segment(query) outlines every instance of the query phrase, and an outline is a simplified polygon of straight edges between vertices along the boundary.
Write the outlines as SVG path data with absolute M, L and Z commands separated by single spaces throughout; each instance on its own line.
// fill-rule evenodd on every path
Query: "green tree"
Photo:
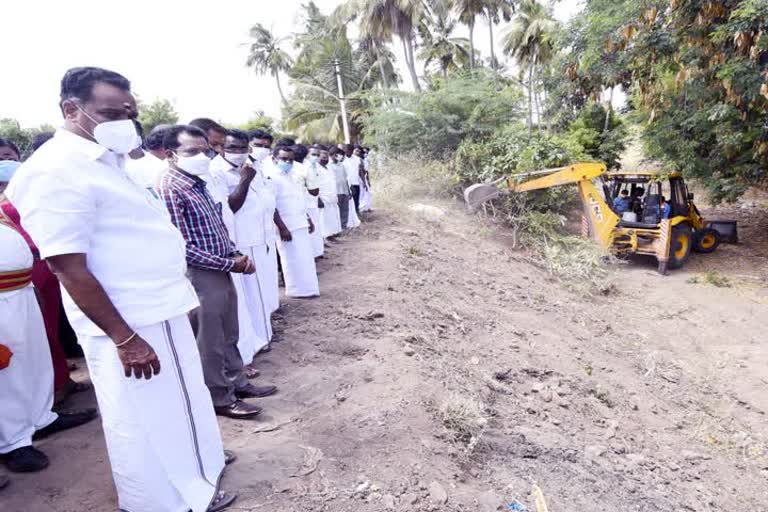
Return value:
M 487 19 L 489 27 L 490 57 L 490 64 L 492 69 L 497 69 L 498 63 L 495 53 L 494 25 L 500 23 L 502 19 L 508 22 L 510 21 L 515 10 L 515 0 L 485 0 L 485 15 Z
M 477 17 L 485 13 L 487 0 L 451 0 L 453 6 L 461 22 L 467 25 L 469 32 L 470 54 L 470 70 L 474 70 L 475 66 L 474 28 Z
M 274 120 L 262 111 L 257 111 L 244 123 L 235 125 L 231 125 L 231 128 L 239 129 L 248 132 L 253 131 L 258 129 L 266 131 L 270 133 L 274 132 Z
M 175 124 L 179 121 L 179 116 L 170 100 L 166 99 L 158 99 L 147 105 L 141 102 L 138 105 L 139 115 L 138 119 L 141 124 L 145 134 L 147 134 L 155 127 L 162 124 Z
M 421 49 L 418 56 L 424 61 L 425 73 L 430 64 L 436 63 L 444 79 L 448 79 L 448 70 L 457 70 L 464 66 L 471 59 L 470 44 L 467 38 L 452 36 L 456 26 L 456 21 L 451 19 L 447 11 L 437 10 L 431 14 L 419 27 L 421 42 Z
M 413 86 L 416 91 L 421 91 L 415 64 L 415 31 L 423 16 L 425 9 L 424 0 L 348 0 L 334 12 L 334 23 L 338 26 L 344 25 L 350 21 L 355 19 L 359 20 L 361 38 L 376 41 L 377 47 L 390 42 L 395 35 L 401 40 L 405 62 L 411 76 Z
M 56 128 L 51 125 L 41 125 L 36 128 L 23 128 L 17 119 L 10 118 L 2 118 L 0 121 L 0 137 L 14 142 L 18 147 L 21 153 L 21 158 L 26 159 L 31 153 L 31 144 L 34 138 L 39 134 L 45 132 L 54 132 Z
M 553 57 L 555 52 L 553 37 L 557 30 L 557 24 L 548 8 L 536 0 L 523 0 L 520 4 L 519 8 L 505 37 L 504 44 L 504 51 L 517 60 L 522 70 L 527 69 L 528 73 L 528 126 L 529 136 L 532 136 L 533 124 L 533 100 L 536 93 L 535 86 L 535 74 L 537 67 L 547 64 Z
M 275 79 L 280 96 L 284 105 L 288 104 L 287 103 L 280 80 L 280 74 L 290 71 L 293 64 L 290 55 L 280 47 L 288 38 L 286 37 L 276 37 L 259 22 L 251 27 L 250 32 L 250 37 L 254 40 L 250 47 L 249 54 L 246 61 L 246 66 L 253 68 L 260 75 L 270 74 Z

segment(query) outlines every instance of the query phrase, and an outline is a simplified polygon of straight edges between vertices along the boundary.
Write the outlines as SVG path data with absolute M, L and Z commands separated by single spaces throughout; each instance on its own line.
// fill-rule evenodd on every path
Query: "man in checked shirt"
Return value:
M 187 274 L 199 297 L 200 306 L 189 314 L 200 353 L 205 382 L 211 394 L 214 407 L 217 414 L 234 418 L 253 418 L 261 412 L 261 408 L 240 399 L 268 396 L 276 392 L 275 386 L 254 386 L 247 381 L 238 347 L 237 296 L 229 272 L 252 274 L 256 270 L 249 258 L 237 252 L 224 223 L 221 203 L 217 203 L 206 188 L 210 160 L 206 154 L 209 148 L 206 133 L 194 126 L 178 125 L 167 130 L 163 142 L 170 168 L 158 185 L 158 193 L 166 205 L 173 223 L 180 231 L 186 243 Z

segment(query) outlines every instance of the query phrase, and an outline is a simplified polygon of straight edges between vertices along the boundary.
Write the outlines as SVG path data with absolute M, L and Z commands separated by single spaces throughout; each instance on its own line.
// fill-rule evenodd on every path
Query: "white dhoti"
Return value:
M 215 494 L 224 465 L 222 441 L 209 392 L 204 383 L 201 363 L 195 339 L 187 315 L 182 315 L 161 323 L 135 329 L 137 333 L 153 347 L 161 364 L 161 372 L 149 380 L 126 377 L 113 342 L 105 336 L 80 336 L 79 341 L 83 349 L 97 398 L 120 508 L 128 512 L 205 512 Z
M 337 203 L 332 203 L 324 202 L 324 208 L 320 209 L 321 215 L 322 234 L 324 238 L 336 235 L 342 231 L 339 207 Z
M 256 270 L 259 275 L 267 310 L 270 315 L 280 307 L 279 284 L 277 249 L 276 241 L 273 239 L 267 242 L 264 253 L 255 253 L 261 259 L 253 261 L 256 266 Z
M 238 308 L 238 349 L 244 364 L 251 364 L 255 355 L 266 343 L 265 338 L 260 335 L 261 330 L 257 329 L 257 321 L 253 316 L 252 309 L 250 308 L 246 282 L 248 277 L 244 274 L 231 274 L 233 284 L 237 294 Z
M 351 229 L 360 226 L 361 222 L 359 218 L 355 209 L 354 201 L 350 197 L 349 202 L 349 208 L 347 228 Z
M 311 237 L 307 227 L 291 231 L 292 241 L 288 242 L 278 241 L 278 246 L 286 289 L 286 296 L 291 297 L 311 297 L 320 295 Z
M 361 186 L 360 195 L 360 205 L 359 207 L 361 212 L 367 211 L 371 210 L 372 206 L 372 193 L 370 189 L 363 186 Z
M 320 208 L 308 208 L 307 212 L 315 227 L 314 231 L 310 235 L 312 244 L 313 256 L 316 257 L 323 256 L 324 252 L 324 245 L 321 222 L 320 212 Z
M 251 358 L 269 343 L 272 338 L 271 313 L 268 294 L 269 288 L 266 282 L 269 278 L 266 267 L 267 245 L 258 245 L 247 247 L 241 247 L 240 251 L 251 259 L 256 267 L 256 272 L 248 275 L 243 274 L 243 282 L 246 294 L 248 308 L 258 340 L 258 343 Z
M 35 295 L 33 287 L 30 285 L 19 290 L 0 292 L 0 343 L 9 348 L 13 355 L 7 368 L 0 370 L 0 455 L 32 444 L 32 437 L 35 431 L 51 424 L 58 416 L 50 410 L 53 404 L 53 370 L 50 351 L 42 316 Z

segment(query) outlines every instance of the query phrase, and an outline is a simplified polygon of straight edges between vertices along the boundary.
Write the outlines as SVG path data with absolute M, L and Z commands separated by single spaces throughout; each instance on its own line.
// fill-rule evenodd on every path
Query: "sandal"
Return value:
M 237 499 L 237 494 L 220 491 L 216 493 L 216 494 L 207 509 L 207 512 L 218 512 L 223 510 L 227 508 Z

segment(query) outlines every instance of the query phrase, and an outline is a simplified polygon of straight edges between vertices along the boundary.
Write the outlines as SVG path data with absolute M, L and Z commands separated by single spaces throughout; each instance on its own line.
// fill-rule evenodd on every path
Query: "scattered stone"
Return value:
M 396 506 L 395 496 L 391 494 L 386 494 L 382 496 L 382 504 L 385 509 L 390 510 L 394 510 Z
M 683 450 L 681 453 L 682 457 L 687 461 L 692 462 L 698 462 L 708 460 L 710 460 L 712 457 L 708 455 L 688 450 Z
M 415 505 L 419 500 L 419 495 L 415 493 L 407 493 L 402 495 L 401 500 L 405 503 L 409 505 Z
M 367 495 L 371 485 L 369 481 L 365 481 L 357 486 L 355 490 L 355 494 L 358 494 L 362 496 L 366 496 Z
M 433 481 L 429 486 L 430 501 L 437 504 L 445 504 L 448 500 L 448 496 L 446 491 L 437 481 Z
M 599 445 L 590 445 L 585 448 L 585 456 L 589 459 L 593 460 L 597 459 L 606 453 L 607 449 L 606 447 Z
M 411 357 L 415 355 L 415 351 L 413 349 L 409 348 L 406 348 L 404 352 L 406 356 L 407 356 Z
M 477 365 L 480 363 L 480 359 L 477 357 L 472 357 L 470 360 L 471 364 L 476 365 Z

